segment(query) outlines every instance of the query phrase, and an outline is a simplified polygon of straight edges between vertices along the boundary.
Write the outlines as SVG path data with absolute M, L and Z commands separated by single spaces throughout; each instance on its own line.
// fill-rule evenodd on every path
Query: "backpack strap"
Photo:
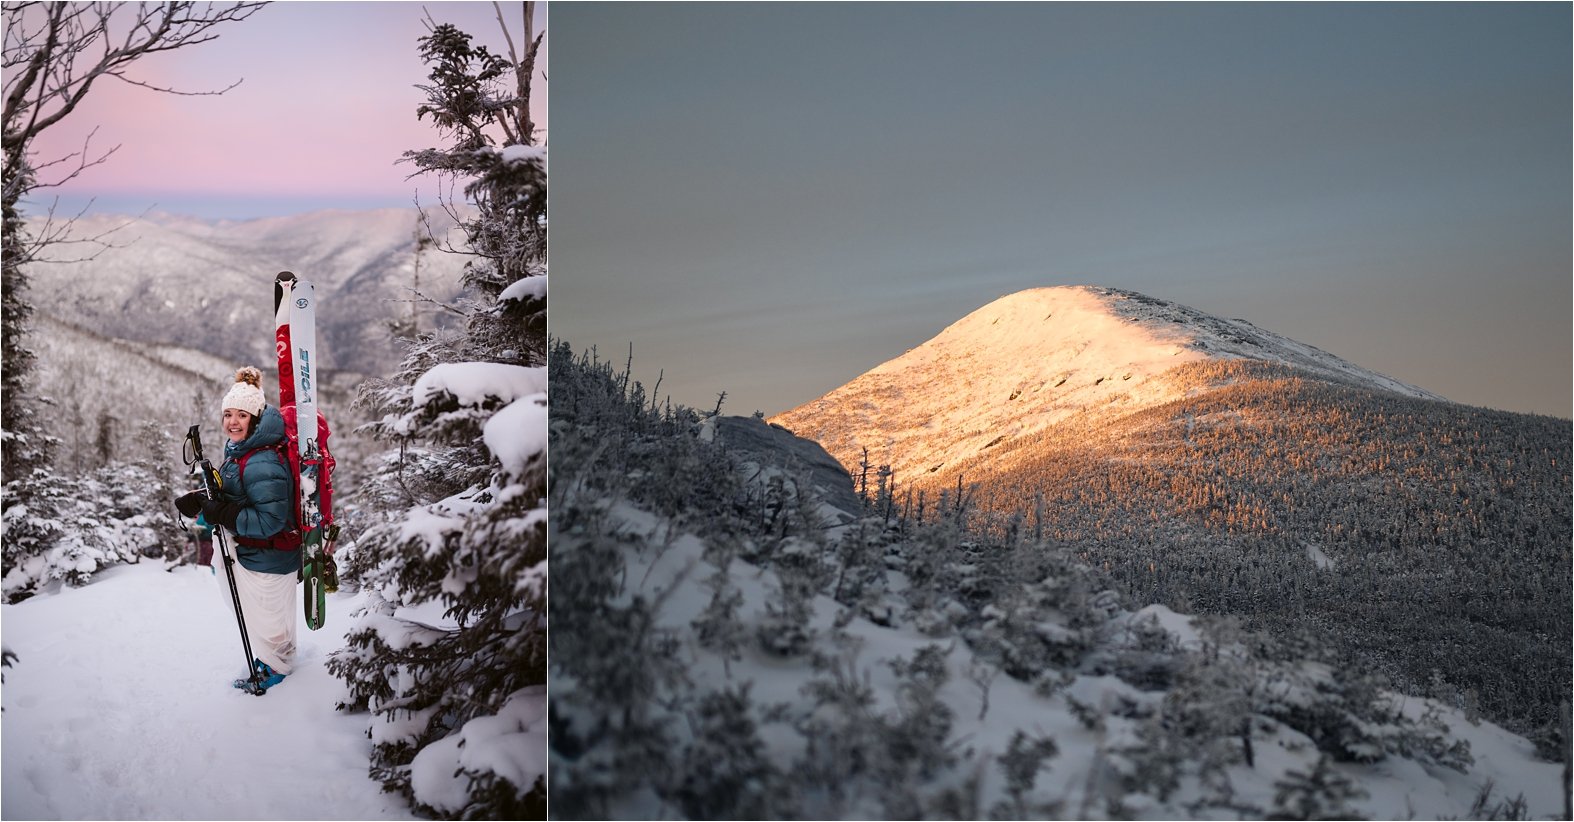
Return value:
M 245 467 L 251 456 L 261 449 L 254 449 L 242 455 L 237 460 L 240 483 L 244 486 L 244 475 Z M 286 455 L 283 442 L 266 447 L 270 450 L 273 451 L 278 455 L 282 465 L 288 472 L 290 464 Z

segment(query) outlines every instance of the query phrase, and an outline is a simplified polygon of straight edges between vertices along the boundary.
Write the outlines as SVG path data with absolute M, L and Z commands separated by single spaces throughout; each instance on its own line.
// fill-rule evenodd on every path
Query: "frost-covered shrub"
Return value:
M 1112 653 L 1101 655 L 1101 665 L 1125 681 L 1142 690 L 1155 691 L 1167 690 L 1173 686 L 1184 659 L 1173 635 L 1163 627 L 1155 616 L 1150 614 L 1128 621 L 1120 630 L 1120 638 Z
M 765 605 L 765 616 L 756 627 L 755 635 L 760 649 L 778 657 L 796 657 L 805 654 L 812 646 L 817 632 L 808 624 L 813 613 L 811 601 L 815 593 L 812 584 L 800 574 L 786 573 L 779 576 L 780 583 L 773 591 Z
M 940 700 L 938 694 L 949 678 L 947 659 L 951 649 L 937 645 L 928 645 L 915 652 L 911 660 L 896 659 L 888 663 L 899 680 L 896 690 L 898 712 L 890 723 L 889 740 L 890 760 L 894 766 L 911 768 L 915 778 L 924 781 L 932 780 L 940 770 L 955 761 L 955 754 L 948 748 L 950 731 L 955 716 L 950 707 Z
M 1118 598 L 1113 592 L 1094 593 L 1087 575 L 1069 566 L 1062 565 L 1044 570 L 1043 576 L 1032 582 L 1021 582 L 1006 588 L 1000 596 L 982 607 L 978 613 L 979 621 L 963 633 L 977 651 L 998 664 L 1010 675 L 1023 681 L 1033 682 L 1048 671 L 1078 667 L 1094 646 L 1095 630 L 1112 613 Z
M 1110 759 L 1117 764 L 1124 795 L 1146 795 L 1165 803 L 1180 786 L 1182 778 L 1195 753 L 1194 740 L 1188 740 L 1173 732 L 1166 724 L 1161 714 L 1155 712 L 1136 724 L 1135 744 L 1117 747 Z
M 865 789 L 863 783 L 875 757 L 879 756 L 879 723 L 873 712 L 876 698 L 867 674 L 860 674 L 856 666 L 856 654 L 848 657 L 825 655 L 816 658 L 815 666 L 821 675 L 804 686 L 804 695 L 811 705 L 796 722 L 797 729 L 808 745 L 803 756 L 793 768 L 812 788 L 804 798 L 811 818 L 856 818 L 877 816 L 861 806 Z
M 888 624 L 890 617 L 877 614 L 880 599 L 888 589 L 885 559 L 886 549 L 892 543 L 884 528 L 875 528 L 873 519 L 865 517 L 859 520 L 856 528 L 848 529 L 835 547 L 835 562 L 836 574 L 831 593 L 832 597 L 843 604 L 858 605 L 864 616 L 880 624 Z
M 86 585 L 95 572 L 116 564 L 139 561 L 145 553 L 160 554 L 163 544 L 180 539 L 166 499 L 156 499 L 157 488 L 141 467 L 118 463 L 103 467 L 86 477 L 73 477 L 41 471 L 6 485 L 2 518 L 5 536 L 3 589 L 6 600 L 13 603 L 34 594 L 56 580 L 72 585 Z M 25 504 L 18 485 L 25 483 L 28 487 Z
M 638 596 L 620 608 L 605 602 L 581 612 L 582 616 L 600 615 L 598 629 L 584 631 L 585 620 L 571 618 L 553 632 L 575 630 L 574 640 L 554 644 L 554 658 L 567 660 L 553 669 L 552 692 L 553 731 L 551 737 L 553 814 L 560 818 L 614 818 L 612 809 L 621 798 L 650 791 L 671 802 L 673 775 L 682 771 L 680 717 L 668 702 L 675 681 L 683 677 L 672 636 L 656 627 L 651 603 Z M 585 574 L 591 569 L 581 566 L 564 572 L 570 576 Z
M 955 764 L 957 757 L 949 739 L 955 713 L 937 697 L 949 676 L 946 664 L 947 648 L 932 644 L 916 651 L 911 659 L 891 661 L 890 666 L 897 678 L 895 709 L 881 711 L 867 672 L 859 672 L 855 654 L 821 655 L 815 661 L 821 674 L 803 689 L 810 703 L 796 723 L 808 744 L 804 754 L 792 770 L 800 780 L 800 790 L 809 796 L 807 808 L 818 818 L 921 818 L 935 806 L 957 800 L 935 786 L 938 775 Z
M 732 550 L 722 552 L 716 564 L 716 570 L 704 583 L 712 590 L 712 596 L 704 611 L 692 623 L 699 645 L 715 652 L 722 657 L 724 668 L 730 678 L 731 664 L 739 659 L 749 633 L 738 617 L 738 610 L 743 604 L 743 596 L 731 579 L 729 571 L 732 561 Z
M 691 740 L 683 757 L 683 768 L 672 796 L 688 819 L 758 819 L 792 817 L 796 803 L 779 770 L 771 761 L 760 738 L 748 685 L 737 688 L 713 692 L 699 700 L 689 718 Z
M 1006 779 L 1007 799 L 998 803 L 990 812 L 991 819 L 1059 818 L 1060 814 L 1060 803 L 1034 803 L 1030 797 L 1040 771 L 1047 767 L 1046 762 L 1058 754 L 1059 750 L 1053 739 L 1046 737 L 1031 737 L 1022 730 L 1016 730 L 1007 749 L 996 759 Z
M 1399 700 L 1370 675 L 1305 659 L 1274 664 L 1263 671 L 1264 684 L 1254 705 L 1258 711 L 1306 735 L 1325 753 L 1340 762 L 1377 762 L 1392 754 L 1465 772 L 1473 761 L 1467 742 L 1450 738 L 1447 727 L 1433 712 L 1426 713 L 1418 723 L 1403 714 Z
M 1310 772 L 1291 771 L 1275 784 L 1274 808 L 1269 818 L 1295 820 L 1338 819 L 1355 818 L 1348 802 L 1366 796 L 1365 792 L 1336 770 L 1328 756 L 1321 756 Z
M 673 637 L 656 623 L 656 604 L 642 596 L 626 594 L 625 552 L 636 554 L 654 550 L 645 534 L 630 533 L 614 525 L 608 509 L 628 490 L 627 443 L 647 425 L 642 400 L 623 398 L 609 367 L 555 354 L 550 364 L 553 374 L 551 445 L 552 452 L 551 621 L 551 788 L 553 816 L 566 819 L 610 818 L 618 801 L 665 787 L 674 804 L 684 801 L 673 794 L 672 775 L 683 771 L 678 723 L 665 705 L 682 674 Z M 599 423 L 591 432 L 563 422 L 581 411 Z

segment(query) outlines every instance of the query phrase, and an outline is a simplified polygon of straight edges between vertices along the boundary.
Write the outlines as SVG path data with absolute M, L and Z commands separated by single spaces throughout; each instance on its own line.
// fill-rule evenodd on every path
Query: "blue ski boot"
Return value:
M 255 682 L 248 677 L 234 680 L 232 684 L 234 688 L 243 690 L 254 695 L 262 695 L 270 688 L 282 682 L 286 675 L 277 672 L 259 660 L 255 660 L 258 674 L 261 678 L 261 683 Z

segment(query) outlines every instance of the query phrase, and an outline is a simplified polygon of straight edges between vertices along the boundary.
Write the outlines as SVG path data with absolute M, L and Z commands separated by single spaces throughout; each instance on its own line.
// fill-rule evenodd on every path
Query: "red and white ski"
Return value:
M 280 387 L 280 407 L 291 444 L 290 461 L 298 492 L 296 519 L 301 535 L 302 566 L 300 574 L 305 586 L 304 607 L 307 626 L 314 631 L 325 623 L 325 597 L 328 589 L 337 587 L 332 558 L 326 554 L 338 532 L 331 517 L 331 485 L 329 478 L 333 462 L 326 450 L 328 427 L 325 418 L 318 412 L 319 374 L 315 327 L 315 289 L 310 282 L 297 280 L 291 272 L 280 272 L 275 283 L 276 344 Z

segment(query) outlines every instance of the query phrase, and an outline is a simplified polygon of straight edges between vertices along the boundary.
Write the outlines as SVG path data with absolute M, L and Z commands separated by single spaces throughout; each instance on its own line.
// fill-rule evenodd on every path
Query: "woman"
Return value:
M 266 689 L 276 685 L 291 672 L 296 643 L 296 576 L 300 563 L 299 546 L 280 545 L 294 530 L 294 486 L 280 446 L 285 440 L 285 422 L 277 408 L 267 406 L 260 386 L 261 374 L 255 367 L 241 368 L 223 403 L 222 431 L 227 437 L 220 473 L 221 487 L 218 499 L 209 501 L 200 490 L 177 498 L 176 507 L 187 516 L 201 515 L 212 527 L 223 527 L 235 535 L 232 547 L 238 559 L 233 571 L 247 631 Z M 235 688 L 244 688 L 250 683 L 245 678 L 234 681 Z M 233 606 L 225 579 L 226 601 Z

